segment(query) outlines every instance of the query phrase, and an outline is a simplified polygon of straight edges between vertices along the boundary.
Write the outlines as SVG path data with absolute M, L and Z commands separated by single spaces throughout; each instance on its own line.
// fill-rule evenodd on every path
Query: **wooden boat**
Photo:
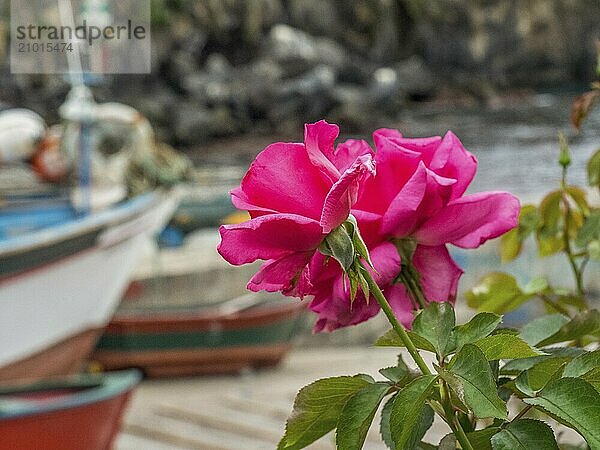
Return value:
M 58 202 L 54 209 L 44 202 L 33 204 L 17 202 L 18 206 L 0 209 L 0 308 L 0 380 L 31 378 L 35 379 L 55 375 L 72 373 L 79 370 L 115 309 L 151 237 L 162 228 L 174 210 L 176 199 L 155 192 L 143 195 L 100 212 L 78 217 L 75 211 Z
M 105 450 L 110 448 L 119 430 L 124 411 L 133 389 L 141 377 L 137 370 L 98 375 L 81 375 L 70 379 L 47 381 L 30 385 L 20 385 L 9 387 L 0 387 L 0 432 L 2 448 L 14 450 L 57 450 L 72 449 Z
M 233 267 L 226 264 L 216 253 L 215 230 L 204 232 L 204 238 L 191 243 L 183 250 L 162 250 L 163 259 L 154 263 L 161 275 L 146 272 L 146 277 L 136 281 L 137 289 L 130 289 L 134 296 L 123 301 L 100 340 L 93 358 L 105 369 L 111 370 L 132 367 L 141 368 L 148 377 L 237 372 L 247 368 L 273 366 L 280 362 L 291 347 L 291 341 L 300 328 L 304 304 L 295 299 L 267 293 L 248 294 L 244 286 L 256 267 Z

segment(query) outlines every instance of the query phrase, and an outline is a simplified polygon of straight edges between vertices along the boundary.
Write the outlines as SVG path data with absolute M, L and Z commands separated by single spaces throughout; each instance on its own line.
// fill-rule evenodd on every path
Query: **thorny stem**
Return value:
M 571 211 L 568 197 L 566 176 L 567 172 L 567 168 L 563 167 L 561 182 L 562 197 L 562 201 L 564 208 L 564 230 L 563 241 L 566 255 L 574 275 L 576 283 L 577 296 L 585 302 L 585 296 L 583 282 L 583 271 L 587 263 L 585 259 L 579 267 L 578 267 L 576 259 L 577 255 L 572 250 L 570 240 L 570 225 Z
M 544 294 L 540 294 L 540 298 L 547 304 L 552 308 L 554 309 L 565 316 L 571 318 L 571 316 L 568 310 L 559 304 L 554 301 L 548 296 Z
M 455 415 L 453 417 L 453 426 L 451 426 L 455 435 L 463 450 L 474 450 L 459 422 Z
M 417 282 L 404 272 L 404 270 L 401 270 L 399 275 L 400 279 L 404 285 L 410 298 L 422 309 L 426 308 L 427 302 L 422 289 Z
M 445 413 L 445 420 L 451 429 L 463 450 L 474 450 L 465 433 L 453 410 L 447 384 L 446 384 L 444 380 L 440 380 L 440 396 Z
M 527 414 L 532 407 L 532 405 L 527 405 L 524 409 L 519 412 L 512 420 L 512 422 L 513 422 L 521 418 Z
M 397 333 L 413 359 L 423 374 L 430 375 L 431 372 L 418 351 L 416 347 L 408 335 L 405 329 L 395 316 L 387 300 L 379 287 L 370 274 L 365 268 L 364 272 L 364 276 L 369 286 L 370 291 L 382 309 L 393 328 Z M 365 267 L 360 263 L 363 268 Z
M 382 309 L 393 328 L 399 336 L 405 346 L 413 359 L 423 374 L 431 376 L 431 372 L 421 356 L 418 350 L 410 338 L 402 324 L 396 318 L 387 300 L 379 287 L 370 274 L 365 268 L 364 276 L 369 286 L 370 291 Z M 440 387 L 445 414 L 444 418 L 454 433 L 463 450 L 474 450 L 453 411 L 449 394 L 446 385 L 442 379 Z M 363 268 L 365 267 L 360 263 Z

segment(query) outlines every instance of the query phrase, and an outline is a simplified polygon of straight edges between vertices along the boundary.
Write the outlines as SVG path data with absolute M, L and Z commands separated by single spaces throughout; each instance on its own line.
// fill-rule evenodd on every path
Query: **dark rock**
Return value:
M 338 10 L 335 0 L 289 0 L 288 7 L 291 25 L 297 28 L 302 29 L 310 34 L 333 37 L 344 27 L 339 17 Z
M 330 66 L 319 65 L 302 76 L 282 82 L 276 89 L 275 96 L 271 108 L 268 112 L 268 119 L 282 132 L 288 131 L 289 127 L 287 121 L 291 122 L 300 120 L 305 121 L 317 120 L 325 115 L 335 103 L 331 95 L 335 82 L 335 72 Z
M 290 67 L 292 70 L 301 71 L 309 69 L 319 64 L 326 64 L 338 68 L 343 67 L 346 61 L 346 52 L 344 48 L 331 39 L 325 38 L 316 38 L 302 31 L 289 26 L 280 24 L 273 27 L 270 32 L 262 53 L 272 58 L 286 68 Z
M 393 67 L 396 73 L 397 77 L 398 88 L 410 99 L 424 99 L 433 96 L 436 90 L 436 86 L 435 79 L 432 73 L 426 65 L 423 59 L 417 56 L 413 56 L 394 65 Z
M 187 145 L 207 142 L 210 138 L 230 135 L 238 132 L 238 128 L 230 110 L 223 106 L 211 109 L 201 106 L 194 102 L 182 102 L 174 109 L 173 116 L 174 138 L 178 144 Z

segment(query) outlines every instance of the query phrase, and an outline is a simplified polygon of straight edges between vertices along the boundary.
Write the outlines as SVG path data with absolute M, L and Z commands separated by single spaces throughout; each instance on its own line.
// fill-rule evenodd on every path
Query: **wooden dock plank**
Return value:
M 381 367 L 393 365 L 397 357 L 397 349 L 344 348 L 325 348 L 317 350 L 303 349 L 294 351 L 279 369 L 254 372 L 250 371 L 236 376 L 216 376 L 144 381 L 137 391 L 125 419 L 126 424 L 115 446 L 115 450 L 193 449 L 214 450 L 273 450 L 281 436 L 296 393 L 303 386 L 319 378 L 347 374 L 368 373 L 377 378 L 382 378 L 376 371 Z M 369 450 L 385 450 L 378 434 L 379 414 L 368 435 L 365 448 Z M 331 434 L 311 445 L 308 450 L 334 450 L 334 436 Z M 438 424 L 434 432 L 434 441 L 446 433 L 444 425 Z

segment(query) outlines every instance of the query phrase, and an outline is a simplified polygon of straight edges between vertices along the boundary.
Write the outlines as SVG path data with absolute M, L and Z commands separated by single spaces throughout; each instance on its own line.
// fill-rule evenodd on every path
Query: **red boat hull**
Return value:
M 116 397 L 94 404 L 86 405 L 72 409 L 48 412 L 43 414 L 0 421 L 0 437 L 2 448 L 13 450 L 106 450 L 111 448 L 113 442 L 119 431 L 123 413 L 131 393 L 129 392 Z
M 141 374 L 136 371 L 125 371 L 108 374 L 83 374 L 68 378 L 48 379 L 37 383 L 0 386 L 0 397 L 3 407 L 0 411 L 0 448 L 14 450 L 106 450 L 110 449 L 119 431 L 124 412 L 132 392 L 141 379 Z

